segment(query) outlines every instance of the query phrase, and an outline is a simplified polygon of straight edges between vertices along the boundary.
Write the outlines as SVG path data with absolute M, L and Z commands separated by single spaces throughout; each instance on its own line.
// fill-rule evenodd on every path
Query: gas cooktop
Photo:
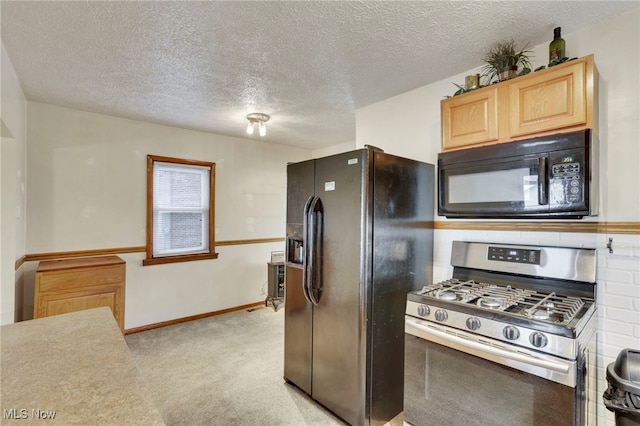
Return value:
M 482 283 L 471 280 L 462 281 L 454 278 L 433 285 L 422 287 L 416 294 L 449 302 L 474 305 L 481 309 L 492 311 L 498 311 L 510 313 L 517 316 L 534 320 L 546 321 L 557 324 L 568 325 L 580 313 L 585 305 L 594 302 L 590 299 L 573 297 L 551 292 L 536 291 L 529 289 L 513 287 L 509 285 L 502 285 Z

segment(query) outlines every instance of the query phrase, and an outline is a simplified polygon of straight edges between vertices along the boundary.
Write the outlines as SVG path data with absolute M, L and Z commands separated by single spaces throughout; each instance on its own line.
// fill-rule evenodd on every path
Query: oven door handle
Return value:
M 418 330 L 417 337 L 443 344 L 450 347 L 449 344 L 454 344 L 456 348 L 470 354 L 478 356 L 477 352 L 494 355 L 505 359 L 523 363 L 530 365 L 553 370 L 564 374 L 568 374 L 570 370 L 570 365 L 563 363 L 534 357 L 526 354 L 510 351 L 460 337 L 422 324 L 417 320 L 406 316 L 405 321 L 406 326 L 413 327 Z M 410 334 L 416 334 L 409 331 Z

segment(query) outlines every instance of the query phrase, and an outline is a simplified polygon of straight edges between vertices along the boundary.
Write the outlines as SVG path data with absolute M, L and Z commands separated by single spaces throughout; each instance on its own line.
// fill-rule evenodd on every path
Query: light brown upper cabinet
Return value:
M 496 86 L 492 86 L 477 90 L 442 101 L 442 122 L 443 148 L 451 149 L 488 142 L 494 142 L 498 140 L 498 116 L 498 90 Z
M 594 65 L 593 54 L 585 57 L 450 98 L 441 101 L 442 133 L 442 151 L 453 150 L 466 147 L 495 144 L 546 135 L 590 128 L 597 132 L 597 71 Z

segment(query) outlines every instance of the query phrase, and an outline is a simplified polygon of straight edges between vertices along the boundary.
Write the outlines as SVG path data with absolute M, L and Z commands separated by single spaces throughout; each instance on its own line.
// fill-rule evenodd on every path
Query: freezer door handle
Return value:
M 315 197 L 310 206 L 308 212 L 309 242 L 309 255 L 306 290 L 310 300 L 314 305 L 318 305 L 322 291 L 322 270 L 323 212 L 323 206 L 319 197 Z
M 312 203 L 316 197 L 314 196 L 310 196 L 305 204 L 303 212 L 303 243 L 302 241 L 303 248 L 302 287 L 302 291 L 305 298 L 309 303 L 313 303 L 308 292 L 308 288 L 307 284 L 308 278 L 308 269 L 309 265 L 308 261 L 309 257 L 308 253 L 310 245 L 309 232 L 309 222 L 308 224 L 309 216 L 309 210 Z

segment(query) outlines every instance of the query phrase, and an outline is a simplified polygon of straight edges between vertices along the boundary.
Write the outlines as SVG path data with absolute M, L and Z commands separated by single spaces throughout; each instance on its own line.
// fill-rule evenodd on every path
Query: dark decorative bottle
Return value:
M 553 41 L 549 44 L 549 63 L 556 63 L 560 61 L 565 55 L 565 41 L 561 37 L 561 27 L 556 27 L 554 30 L 554 37 Z

